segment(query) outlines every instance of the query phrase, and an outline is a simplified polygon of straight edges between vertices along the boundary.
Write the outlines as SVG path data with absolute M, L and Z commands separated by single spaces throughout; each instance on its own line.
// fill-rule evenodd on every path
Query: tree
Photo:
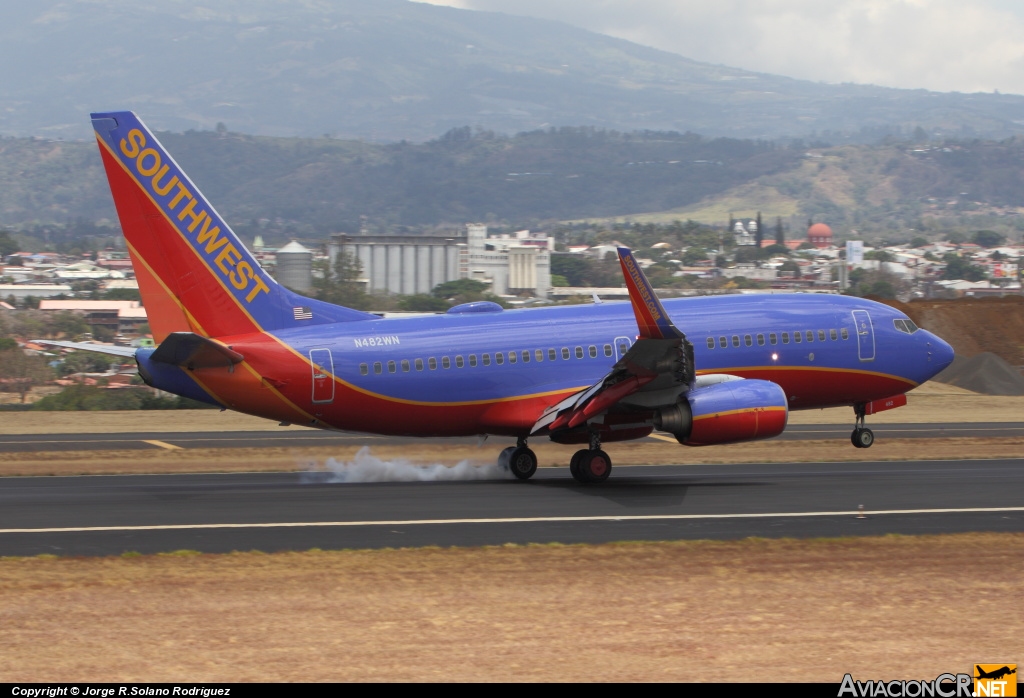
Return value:
M 418 294 L 414 295 L 401 297 L 398 301 L 398 306 L 402 311 L 419 312 L 442 312 L 446 310 L 450 307 L 449 303 L 445 300 L 428 294 Z
M 19 244 L 11 236 L 7 230 L 0 230 L 0 258 L 6 257 L 13 254 L 19 250 Z
M 756 217 L 756 229 L 758 242 L 758 246 L 760 246 L 760 240 L 763 240 L 763 229 L 762 216 L 759 210 Z
M 942 274 L 942 278 L 948 280 L 956 280 L 961 279 L 969 281 L 980 281 L 986 278 L 985 272 L 980 268 L 970 264 L 967 260 L 953 253 L 947 253 L 942 259 L 947 264 Z
M 481 300 L 488 287 L 484 282 L 468 279 L 459 279 L 439 284 L 432 289 L 431 295 L 439 299 L 452 299 L 458 302 L 471 302 L 477 300 Z
M 979 230 L 974 233 L 972 237 L 972 241 L 980 246 L 988 248 L 997 247 L 1004 243 L 1005 237 L 997 232 L 989 230 Z
M 914 248 L 921 248 L 929 244 L 927 238 L 920 236 L 916 236 L 911 240 L 910 245 Z
M 49 367 L 45 358 L 41 356 L 30 356 L 26 354 L 19 348 L 0 351 L 0 391 L 18 393 L 20 397 L 20 402 L 25 403 L 27 393 L 34 387 L 53 379 L 53 370 Z
M 967 241 L 966 237 L 963 233 L 957 232 L 950 232 L 946 237 L 946 239 L 949 243 L 958 245 L 963 243 Z
M 799 264 L 793 260 L 785 260 L 778 268 L 778 272 L 792 272 L 793 278 L 798 279 L 801 277 L 801 270 Z
M 357 309 L 366 309 L 369 305 L 369 300 L 359 280 L 362 270 L 359 260 L 348 252 L 339 252 L 334 261 L 333 267 L 328 261 L 319 261 L 314 263 L 315 272 L 313 281 L 314 297 L 322 301 Z
M 785 240 L 785 235 L 781 217 L 777 217 L 775 229 L 775 241 L 777 245 L 782 245 Z

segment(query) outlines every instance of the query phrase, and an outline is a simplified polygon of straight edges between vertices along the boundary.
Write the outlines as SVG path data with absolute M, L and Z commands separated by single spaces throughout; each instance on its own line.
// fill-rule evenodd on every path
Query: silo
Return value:
M 292 241 L 278 250 L 276 254 L 276 278 L 279 283 L 295 291 L 302 293 L 310 291 L 312 287 L 312 263 L 313 253 L 296 241 Z

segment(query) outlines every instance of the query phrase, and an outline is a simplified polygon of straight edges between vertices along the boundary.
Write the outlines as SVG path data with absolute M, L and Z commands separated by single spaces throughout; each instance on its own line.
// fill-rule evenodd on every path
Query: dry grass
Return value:
M 860 679 L 931 678 L 944 671 L 967 671 L 974 661 L 1019 661 L 1024 626 L 1018 612 L 1024 599 L 1024 534 L 973 534 L 936 537 L 631 544 L 212 555 L 171 555 L 89 559 L 0 559 L 0 681 L 328 681 L 332 680 L 839 681 L 845 671 Z

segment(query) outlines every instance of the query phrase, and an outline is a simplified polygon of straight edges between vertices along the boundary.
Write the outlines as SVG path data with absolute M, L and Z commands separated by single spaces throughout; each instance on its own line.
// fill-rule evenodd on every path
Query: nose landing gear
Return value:
M 605 481 L 610 474 L 612 467 L 611 459 L 600 447 L 600 436 L 594 431 L 591 435 L 590 448 L 577 451 L 573 456 L 570 462 L 570 471 L 573 477 L 581 484 L 599 483 Z
M 874 433 L 864 425 L 865 413 L 865 405 L 855 405 L 855 415 L 856 413 L 855 427 L 851 435 L 851 443 L 858 448 L 867 448 L 871 447 L 874 441 Z
M 535 474 L 537 467 L 537 458 L 534 452 L 527 447 L 527 439 L 521 436 L 517 440 L 517 446 L 504 449 L 498 457 L 498 466 L 509 470 L 518 480 L 528 480 Z

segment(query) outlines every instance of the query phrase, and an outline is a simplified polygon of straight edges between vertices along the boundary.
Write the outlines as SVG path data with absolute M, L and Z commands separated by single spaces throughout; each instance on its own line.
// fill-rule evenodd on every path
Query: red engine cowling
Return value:
M 769 381 L 749 379 L 721 383 L 690 391 L 680 403 L 658 411 L 654 422 L 657 428 L 674 434 L 681 444 L 692 446 L 712 445 L 771 438 L 782 433 L 787 423 L 788 415 L 788 403 L 784 392 L 780 386 Z

